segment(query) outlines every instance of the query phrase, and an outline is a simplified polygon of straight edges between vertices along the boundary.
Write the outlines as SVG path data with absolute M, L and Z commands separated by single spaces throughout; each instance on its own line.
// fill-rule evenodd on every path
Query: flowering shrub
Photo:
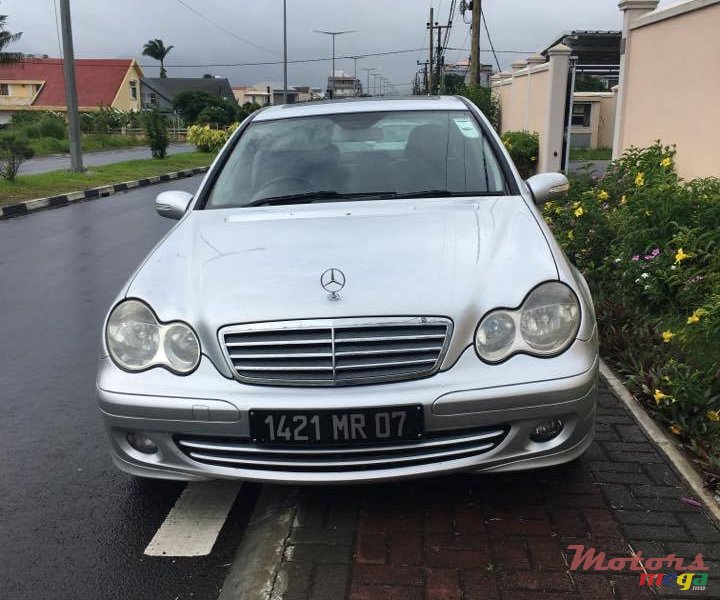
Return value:
M 539 152 L 539 137 L 537 133 L 533 133 L 526 131 L 508 131 L 501 136 L 503 143 L 510 154 L 518 170 L 523 178 L 527 178 L 534 174 L 536 170 Z
M 213 129 L 208 125 L 194 125 L 189 127 L 187 131 L 187 141 L 196 146 L 197 151 L 214 153 L 219 151 L 227 141 L 232 133 L 236 130 L 239 124 L 235 122 L 226 129 Z
M 626 376 L 633 391 L 664 424 L 720 473 L 720 287 L 720 179 L 712 178 L 683 183 L 674 170 L 675 148 L 658 143 L 648 149 L 631 149 L 610 165 L 605 176 L 598 180 L 584 175 L 574 181 L 569 197 L 561 203 L 547 203 L 543 213 L 566 253 L 587 278 L 595 296 L 603 354 Z

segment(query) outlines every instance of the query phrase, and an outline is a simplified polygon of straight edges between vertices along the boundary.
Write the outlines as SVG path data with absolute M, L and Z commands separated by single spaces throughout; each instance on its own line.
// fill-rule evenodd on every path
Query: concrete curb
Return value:
M 273 592 L 287 587 L 287 581 L 276 581 L 287 543 L 297 510 L 298 492 L 286 486 L 264 485 L 261 495 L 256 504 L 229 572 L 225 580 L 218 600 L 267 600 Z
M 42 210 L 61 207 L 83 201 L 107 197 L 117 193 L 196 175 L 208 171 L 210 167 L 197 167 L 137 180 L 107 185 L 45 198 L 30 200 L 6 206 L 0 208 L 0 220 L 6 219 L 29 214 Z
M 632 415 L 642 430 L 667 458 L 677 472 L 686 482 L 694 493 L 703 503 L 716 522 L 720 525 L 720 506 L 711 493 L 704 485 L 702 478 L 679 447 L 675 440 L 668 435 L 648 414 L 631 394 L 605 362 L 601 359 L 600 372 L 602 377 L 610 389 L 625 406 Z

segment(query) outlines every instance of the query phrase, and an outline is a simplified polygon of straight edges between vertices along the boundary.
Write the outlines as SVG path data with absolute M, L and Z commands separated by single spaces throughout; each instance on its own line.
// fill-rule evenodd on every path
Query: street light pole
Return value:
M 283 72 L 283 100 L 284 104 L 288 104 L 288 60 L 287 37 L 287 0 L 283 0 L 283 45 L 284 49 Z
M 338 31 L 334 31 L 314 30 L 315 33 L 318 33 L 332 36 L 332 63 L 331 86 L 331 99 L 335 99 L 335 40 L 336 36 L 355 32 L 355 30 Z
M 377 70 L 376 68 L 364 68 L 360 70 L 366 71 L 367 75 L 367 87 L 365 91 L 367 95 L 370 95 L 370 80 L 371 72 Z
M 71 158 L 71 170 L 75 172 L 84 172 L 82 153 L 77 91 L 75 75 L 74 54 L 69 0 L 60 0 L 61 23 L 63 43 L 63 60 L 65 84 L 65 91 L 69 125 L 69 142 Z
M 381 77 L 382 76 L 378 73 L 374 73 L 372 74 L 373 80 L 373 91 L 372 95 L 374 98 L 377 94 L 377 78 Z

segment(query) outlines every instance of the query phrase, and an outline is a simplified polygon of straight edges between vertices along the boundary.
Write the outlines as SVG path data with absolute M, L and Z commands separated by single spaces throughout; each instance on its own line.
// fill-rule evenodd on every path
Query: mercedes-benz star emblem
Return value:
M 321 277 L 321 285 L 326 291 L 330 292 L 329 297 L 330 300 L 340 300 L 339 292 L 344 288 L 346 281 L 345 275 L 341 270 L 334 268 L 330 268 L 323 273 Z

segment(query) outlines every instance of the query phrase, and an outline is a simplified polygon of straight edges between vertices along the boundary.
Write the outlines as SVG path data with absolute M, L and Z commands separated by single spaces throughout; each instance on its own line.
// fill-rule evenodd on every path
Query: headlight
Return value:
M 111 358 L 121 368 L 131 371 L 140 371 L 156 366 L 165 366 L 176 373 L 184 374 L 194 370 L 200 359 L 200 345 L 195 332 L 187 325 L 181 322 L 161 323 L 148 306 L 137 300 L 128 300 L 119 304 L 111 313 L 106 328 L 106 343 Z
M 477 329 L 475 341 L 476 350 L 481 359 L 493 363 L 500 362 L 517 353 L 524 353 L 536 356 L 549 356 L 559 354 L 568 348 L 577 334 L 580 323 L 580 305 L 574 292 L 565 284 L 558 282 L 547 282 L 535 288 L 526 298 L 519 308 L 512 310 L 502 309 L 491 312 L 483 318 Z

